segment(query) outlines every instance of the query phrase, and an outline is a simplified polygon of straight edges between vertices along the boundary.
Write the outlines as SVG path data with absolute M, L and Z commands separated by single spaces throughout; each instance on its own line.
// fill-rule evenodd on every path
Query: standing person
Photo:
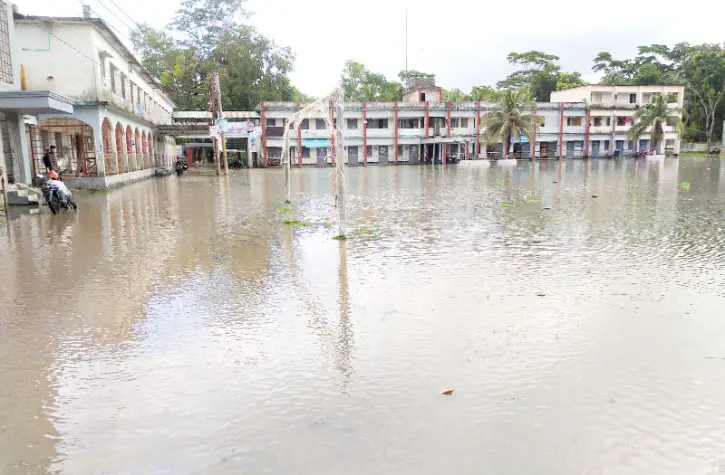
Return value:
M 45 153 L 43 157 L 43 162 L 45 166 L 47 172 L 55 170 L 57 167 L 57 161 L 55 153 L 55 145 L 51 145 L 48 152 Z

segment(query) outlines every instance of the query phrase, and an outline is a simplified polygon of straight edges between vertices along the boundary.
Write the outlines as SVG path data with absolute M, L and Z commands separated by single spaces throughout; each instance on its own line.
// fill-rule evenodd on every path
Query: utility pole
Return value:
M 219 119 L 223 119 L 223 115 L 222 98 L 221 94 L 219 74 L 215 72 L 214 77 L 217 99 L 217 111 Z M 223 160 L 224 170 L 224 174 L 228 176 L 228 162 L 227 155 L 226 138 L 224 132 L 220 130 L 221 136 L 222 156 Z
M 209 84 L 210 103 L 210 111 L 212 114 L 212 126 L 216 126 L 216 122 L 217 116 L 215 104 L 216 98 L 216 94 L 215 92 L 216 82 L 213 76 Z M 216 135 L 215 134 L 212 138 L 214 154 L 214 159 L 216 171 L 216 175 L 219 176 L 220 174 L 220 165 Z

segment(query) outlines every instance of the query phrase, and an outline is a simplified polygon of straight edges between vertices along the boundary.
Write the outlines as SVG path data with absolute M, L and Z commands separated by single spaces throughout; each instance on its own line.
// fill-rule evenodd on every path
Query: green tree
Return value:
M 582 78 L 580 73 L 576 72 L 564 72 L 559 75 L 556 86 L 556 90 L 559 91 L 573 88 L 581 86 L 585 84 L 585 82 Z
M 506 90 L 499 96 L 498 106 L 495 110 L 488 112 L 481 118 L 481 126 L 484 130 L 483 135 L 487 143 L 502 141 L 504 145 L 504 155 L 508 156 L 512 138 L 526 137 L 533 144 L 534 135 L 543 117 L 528 113 L 536 109 L 536 103 L 532 101 L 528 91 L 524 89 L 517 90 Z
M 472 101 L 496 102 L 502 92 L 489 86 L 474 86 L 471 90 L 470 96 Z
M 293 67 L 295 56 L 289 48 L 280 48 L 271 40 L 243 22 L 249 15 L 243 7 L 247 0 L 184 0 L 170 25 L 164 30 L 156 30 L 142 23 L 132 33 L 134 48 L 145 68 L 160 81 L 162 87 L 180 109 L 203 110 L 208 108 L 208 82 L 212 73 L 219 72 L 223 104 L 226 110 L 250 110 L 261 100 L 294 100 L 300 96 L 300 91 L 292 86 L 288 76 Z
M 703 44 L 690 51 L 689 55 L 678 72 L 678 76 L 685 82 L 688 91 L 694 98 L 692 102 L 702 113 L 704 123 L 703 127 L 709 147 L 713 140 L 717 113 L 725 100 L 725 52 L 719 44 Z
M 551 92 L 555 91 L 560 71 L 560 67 L 555 62 L 559 60 L 558 56 L 548 54 L 538 51 L 534 50 L 522 53 L 512 52 L 507 56 L 507 60 L 510 64 L 523 68 L 510 74 L 503 80 L 498 82 L 497 85 L 500 89 L 516 89 L 527 88 L 535 100 L 540 101 L 549 101 Z
M 557 63 L 560 57 L 534 50 L 522 53 L 511 52 L 507 57 L 508 63 L 522 68 L 512 73 L 505 79 L 496 83 L 500 89 L 514 89 L 527 88 L 535 100 L 545 102 L 549 101 L 551 92 L 578 86 L 584 84 L 579 72 L 561 72 L 561 68 Z
M 448 102 L 446 101 L 457 102 L 469 102 L 472 100 L 471 96 L 457 88 L 449 90 L 443 89 L 442 92 L 442 100 Z
M 434 79 L 435 75 L 431 73 L 427 73 L 414 70 L 401 70 L 398 74 L 399 79 L 403 84 L 407 84 L 408 79 Z
M 628 140 L 638 141 L 641 135 L 648 132 L 650 136 L 652 148 L 658 153 L 662 153 L 659 146 L 664 143 L 664 127 L 669 125 L 674 127 L 676 132 L 681 135 L 683 131 L 683 122 L 681 118 L 682 112 L 680 108 L 670 108 L 666 95 L 659 94 L 654 96 L 652 101 L 637 110 L 633 116 L 634 124 L 628 132 Z
M 370 72 L 362 63 L 352 60 L 347 60 L 340 79 L 340 83 L 344 93 L 345 100 L 361 102 L 378 101 L 389 101 L 402 100 L 404 92 L 404 86 L 396 81 L 388 81 L 384 75 Z

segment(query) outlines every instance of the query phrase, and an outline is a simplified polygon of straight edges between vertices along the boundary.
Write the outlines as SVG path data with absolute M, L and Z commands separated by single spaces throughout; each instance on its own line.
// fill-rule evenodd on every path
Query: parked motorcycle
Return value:
M 67 198 L 64 193 L 60 191 L 56 185 L 49 184 L 48 180 L 43 175 L 38 177 L 42 183 L 41 188 L 45 202 L 53 214 L 57 214 L 62 210 L 77 210 L 78 208 L 77 203 L 71 198 Z
M 716 147 L 709 150 L 708 155 L 713 156 L 719 156 L 721 152 L 721 149 Z

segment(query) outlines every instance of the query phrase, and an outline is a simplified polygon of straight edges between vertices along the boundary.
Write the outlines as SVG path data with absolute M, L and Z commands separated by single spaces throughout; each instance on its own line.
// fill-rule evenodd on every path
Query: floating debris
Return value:
M 543 297 L 547 295 L 546 294 L 542 292 L 537 292 L 535 295 L 539 297 Z
M 597 195 L 592 195 L 592 198 L 596 198 L 599 196 Z
M 342 241 L 346 241 L 347 239 L 348 238 L 344 235 L 337 235 L 332 238 L 333 240 Z
M 451 396 L 454 392 L 454 390 L 452 389 L 448 390 L 447 390 L 443 392 L 442 391 L 442 395 Z
M 542 208 L 545 210 L 550 210 L 551 208 L 551 206 L 546 206 Z
M 308 227 L 312 225 L 312 223 L 295 219 L 287 219 L 282 221 L 283 224 L 294 226 Z
M 282 207 L 276 210 L 277 215 L 278 214 L 286 214 L 291 212 L 293 210 L 289 207 Z

